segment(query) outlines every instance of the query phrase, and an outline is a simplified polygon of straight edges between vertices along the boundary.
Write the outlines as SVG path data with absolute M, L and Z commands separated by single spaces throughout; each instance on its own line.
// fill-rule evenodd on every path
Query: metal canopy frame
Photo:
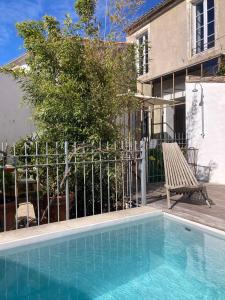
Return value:
M 136 98 L 142 101 L 144 105 L 151 106 L 158 105 L 156 106 L 161 105 L 159 106 L 164 105 L 170 105 L 174 104 L 174 100 L 168 100 L 161 98 L 157 97 L 153 97 L 140 94 L 135 94 L 135 98 Z
M 140 94 L 135 94 L 135 97 L 142 101 L 143 106 L 142 109 L 143 111 L 147 111 L 160 110 L 169 107 L 173 107 L 186 104 L 182 101 L 176 100 L 167 100 L 159 97 L 155 97 L 147 96 Z M 158 107 L 153 107 L 156 106 Z

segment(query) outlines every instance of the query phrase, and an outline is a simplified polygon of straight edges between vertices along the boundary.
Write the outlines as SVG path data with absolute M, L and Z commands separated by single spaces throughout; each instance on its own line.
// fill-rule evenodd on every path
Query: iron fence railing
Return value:
M 0 154 L 0 230 L 4 231 L 54 222 L 125 209 L 145 204 L 146 194 L 146 165 L 145 142 L 130 142 L 87 144 L 52 143 L 39 143 L 32 141 L 23 145 L 10 147 L 2 143 L 2 150 Z

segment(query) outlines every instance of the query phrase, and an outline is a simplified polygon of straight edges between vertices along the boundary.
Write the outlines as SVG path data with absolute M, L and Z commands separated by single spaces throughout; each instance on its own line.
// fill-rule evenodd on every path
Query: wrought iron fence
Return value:
M 125 209 L 145 204 L 146 194 L 146 163 L 145 142 L 123 142 L 111 144 L 107 143 L 91 144 L 79 143 L 70 144 L 66 142 L 62 144 L 39 143 L 31 141 L 24 145 L 10 147 L 4 144 L 0 153 L 0 230 L 4 231 L 54 222 Z

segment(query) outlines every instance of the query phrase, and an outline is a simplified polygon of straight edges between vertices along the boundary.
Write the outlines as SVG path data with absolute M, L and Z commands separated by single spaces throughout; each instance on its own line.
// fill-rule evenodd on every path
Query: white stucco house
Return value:
M 32 114 L 31 111 L 27 105 L 23 104 L 22 100 L 23 96 L 20 86 L 12 76 L 8 74 L 0 74 L 0 102 L 1 106 L 0 113 L 0 143 L 5 143 L 12 144 L 21 138 L 34 132 L 35 128 L 34 124 L 31 117 Z M 26 66 L 25 59 L 26 55 L 23 55 L 9 64 L 14 68 L 20 67 L 25 68 Z

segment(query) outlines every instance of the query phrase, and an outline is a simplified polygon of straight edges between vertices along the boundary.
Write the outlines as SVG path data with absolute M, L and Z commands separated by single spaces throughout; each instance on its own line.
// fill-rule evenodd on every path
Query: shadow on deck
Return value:
M 147 204 L 154 208 L 161 209 L 165 212 L 193 221 L 219 229 L 225 231 L 225 185 L 215 185 L 207 184 L 207 191 L 210 199 L 212 203 L 212 207 L 210 209 L 203 201 L 197 197 L 192 197 L 192 200 L 187 201 L 181 196 L 177 196 L 171 197 L 171 201 L 173 208 L 169 210 L 167 209 L 166 196 L 166 192 L 163 184 L 148 184 Z

